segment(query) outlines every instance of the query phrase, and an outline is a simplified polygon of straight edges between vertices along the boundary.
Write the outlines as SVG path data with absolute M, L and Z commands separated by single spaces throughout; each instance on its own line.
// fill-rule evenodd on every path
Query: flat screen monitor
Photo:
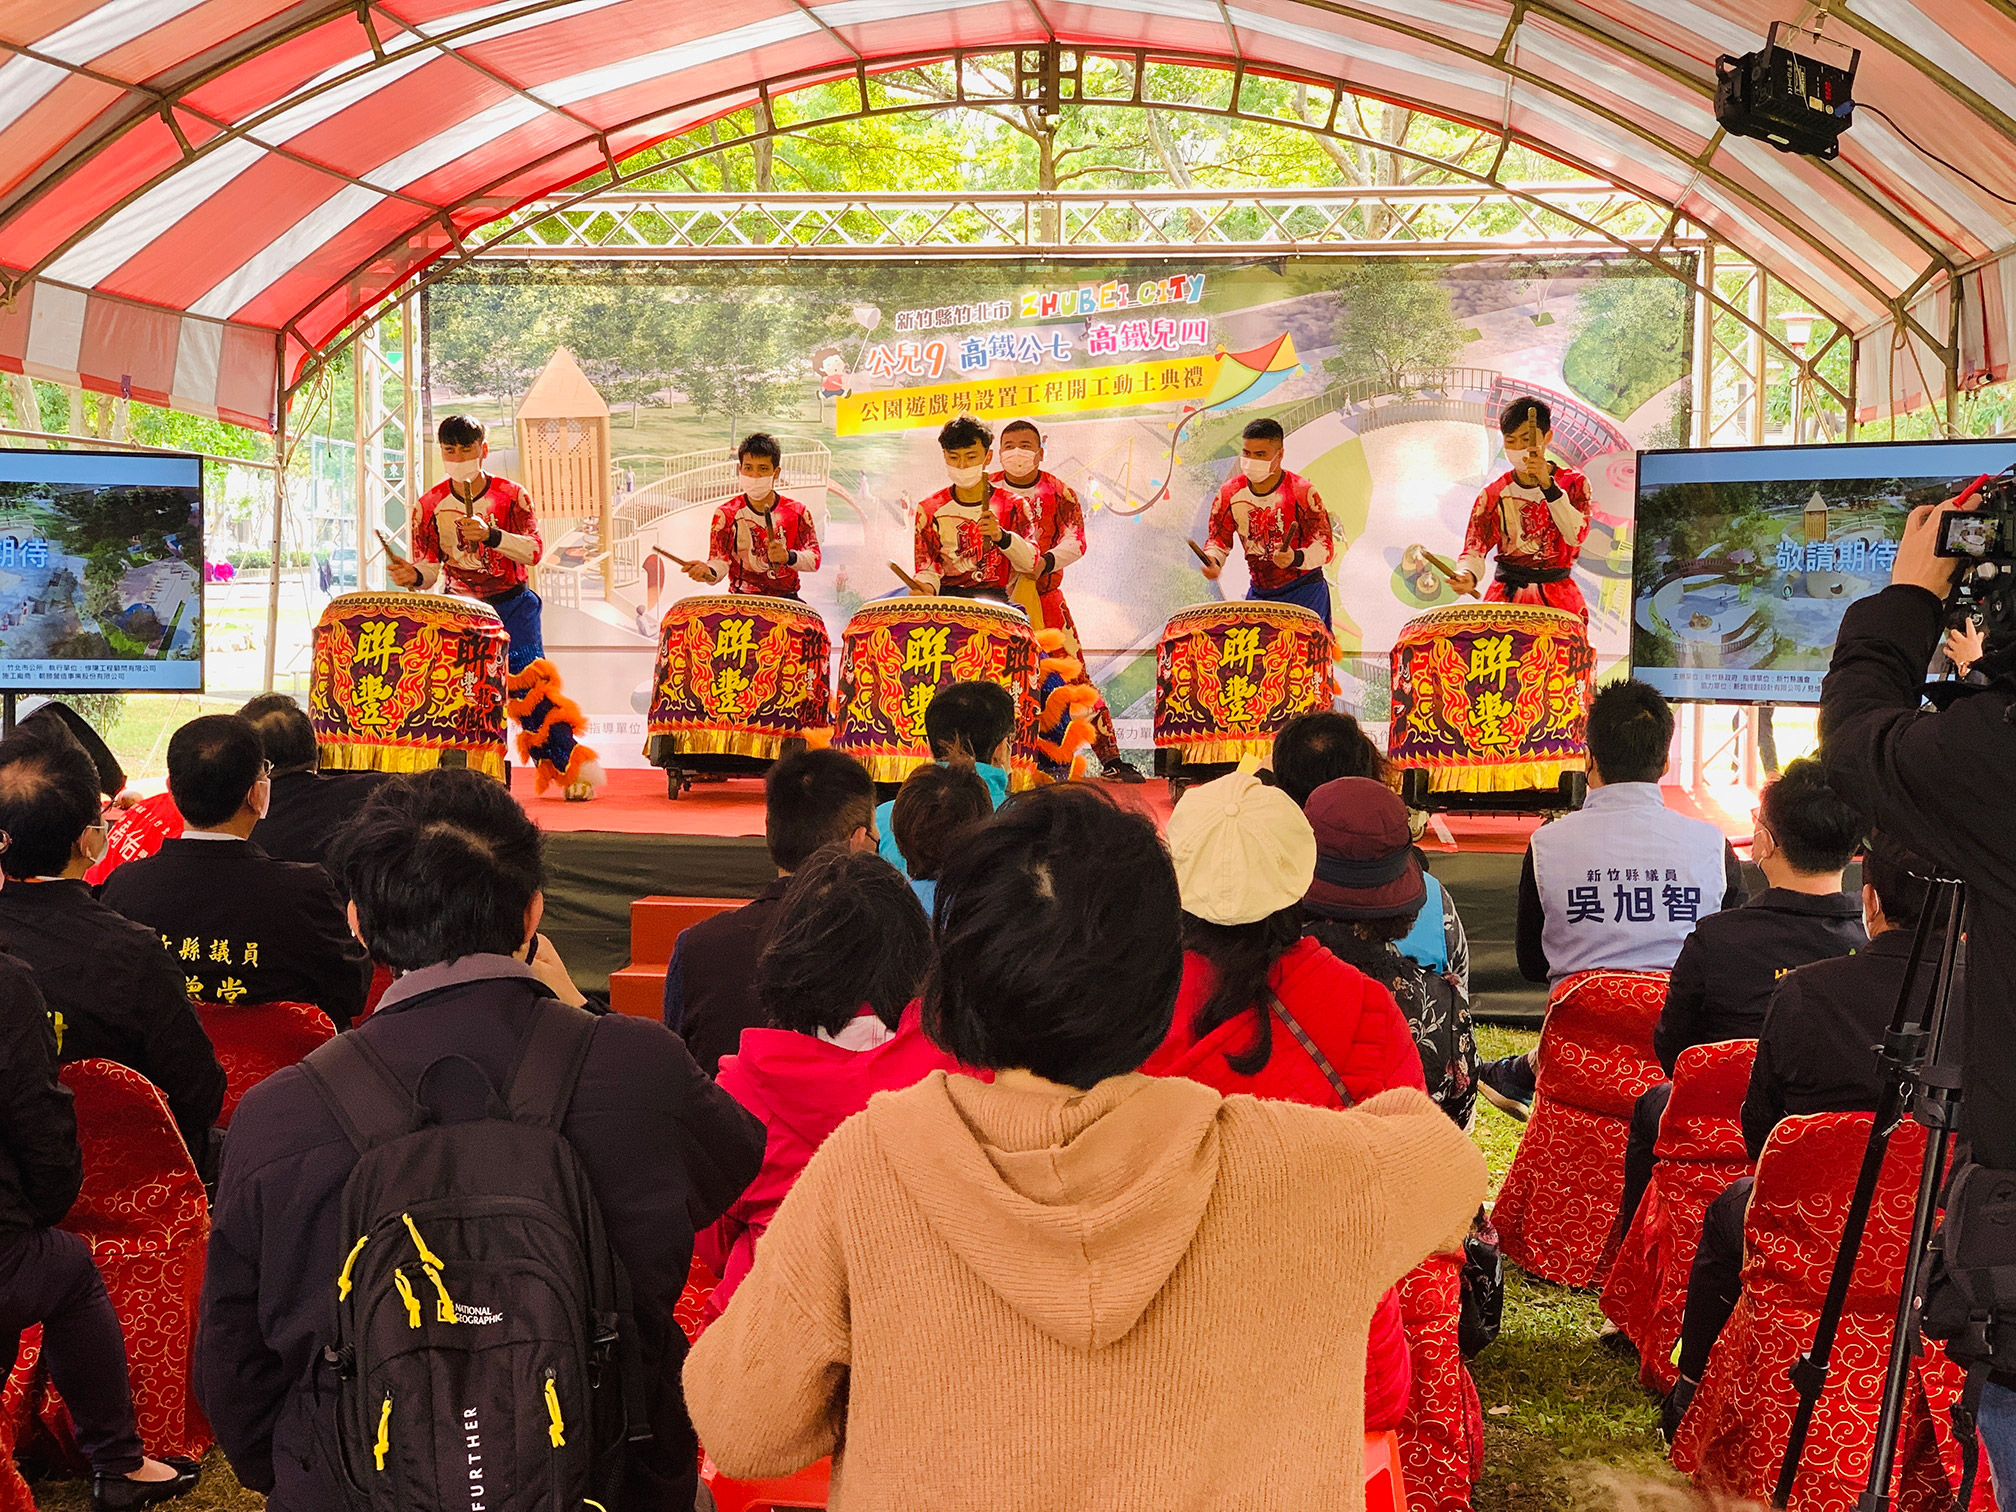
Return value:
M 201 459 L 182 455 L 0 449 L 0 688 L 12 691 L 202 691 L 203 488 Z
M 1632 661 L 1635 675 L 1671 699 L 1700 702 L 1817 704 L 1843 614 L 1850 602 L 1885 587 L 1909 510 L 1953 496 L 1983 473 L 1998 473 L 2016 461 L 2016 438 L 1985 441 L 1896 442 L 1645 452 L 1638 457 L 1633 585 Z

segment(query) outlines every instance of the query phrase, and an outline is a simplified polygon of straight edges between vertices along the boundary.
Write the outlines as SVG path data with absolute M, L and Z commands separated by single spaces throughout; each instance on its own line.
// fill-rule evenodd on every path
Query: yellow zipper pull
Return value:
M 415 1330 L 421 1327 L 421 1308 L 416 1296 L 404 1275 L 403 1270 L 395 1269 L 394 1280 L 397 1290 L 406 1307 L 409 1319 L 409 1326 Z
M 366 1235 L 358 1239 L 350 1251 L 339 1275 L 337 1285 L 339 1301 L 347 1298 L 353 1287 L 351 1277 L 355 1261 L 367 1243 L 370 1236 Z
M 454 1305 L 446 1289 L 440 1272 L 431 1264 L 422 1264 L 425 1274 L 437 1291 L 436 1316 L 439 1322 L 452 1324 L 457 1321 Z
M 544 1397 L 549 1415 L 549 1438 L 551 1447 L 557 1448 L 565 1446 L 564 1427 L 554 1376 L 549 1372 L 544 1384 Z
M 382 1473 L 385 1467 L 385 1460 L 389 1445 L 389 1422 L 392 1406 L 391 1397 L 388 1392 L 383 1401 L 374 1450 L 374 1458 L 376 1470 Z
M 414 1242 L 419 1256 L 423 1263 L 439 1269 L 445 1269 L 445 1263 L 429 1249 L 409 1214 L 402 1213 L 402 1219 Z

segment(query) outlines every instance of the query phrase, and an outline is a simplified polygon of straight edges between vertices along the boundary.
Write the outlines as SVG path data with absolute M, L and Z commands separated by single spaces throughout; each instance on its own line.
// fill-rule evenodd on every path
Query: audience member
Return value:
M 60 700 L 50 699 L 40 704 L 22 723 L 49 722 L 59 725 L 82 747 L 90 758 L 97 776 L 99 791 L 106 800 L 116 800 L 125 792 L 127 778 L 122 766 L 103 738 L 81 714 Z
M 781 1475 L 836 1451 L 848 1501 L 865 1506 L 999 1503 L 1105 1509 L 1212 1505 L 1231 1487 L 1262 1487 L 1279 1506 L 1356 1505 L 1362 1494 L 1360 1376 L 1368 1322 L 1381 1296 L 1427 1253 L 1461 1235 L 1485 1191 L 1482 1156 L 1418 1091 L 1396 1089 L 1347 1112 L 1223 1094 L 1197 1081 L 1134 1074 L 1167 1036 L 1181 980 L 1181 909 L 1175 873 L 1148 817 L 1123 811 L 1094 789 L 1068 783 L 1020 798 L 974 832 L 941 878 L 937 963 L 923 1001 L 926 1033 L 963 1063 L 995 1070 L 994 1084 L 936 1071 L 912 1088 L 880 1095 L 824 1142 L 771 1225 L 748 1278 L 688 1361 L 686 1392 L 711 1459 L 733 1477 Z M 1264 916 L 1277 910 L 1288 865 L 1280 856 L 1250 883 Z M 1257 1433 L 1202 1432 L 1231 1405 Z
M 32 968 L 49 1010 L 61 1062 L 101 1057 L 128 1066 L 159 1087 L 199 1169 L 208 1177 L 214 1170 L 209 1136 L 225 1094 L 226 1076 L 185 992 L 184 975 L 156 932 L 97 901 L 82 878 L 106 843 L 95 771 L 87 754 L 71 738 L 45 724 L 25 725 L 0 743 L 0 831 L 12 838 L 0 859 L 0 938 Z
M 1861 841 L 1863 821 L 1829 789 L 1818 761 L 1799 758 L 1764 789 L 1753 827 L 1752 858 L 1764 873 L 1768 888 L 1742 906 L 1710 915 L 1686 938 L 1675 963 L 1652 1044 L 1669 1078 L 1680 1053 L 1693 1045 L 1757 1038 L 1777 983 L 1793 968 L 1854 952 L 1866 944 L 1860 900 L 1842 892 L 1842 873 Z M 1660 1123 L 1673 1090 L 1669 1081 L 1647 1090 L 1636 1102 L 1628 1134 L 1618 1232 L 1630 1224 L 1651 1178 Z
M 1467 997 L 1451 976 L 1429 970 L 1402 954 L 1397 944 L 1425 908 L 1427 877 L 1412 846 L 1405 806 L 1386 786 L 1369 778 L 1345 777 L 1320 786 L 1304 807 L 1318 847 L 1313 879 L 1303 899 L 1304 930 L 1337 957 L 1392 993 L 1412 1032 L 1430 1095 L 1461 1128 L 1470 1128 L 1475 1112 L 1477 1050 Z
M 122 1328 L 86 1240 L 58 1228 L 81 1189 L 83 1165 L 70 1092 L 59 1083 L 53 1024 L 28 966 L 0 953 L 0 1382 L 14 1370 L 22 1330 L 40 1324 L 42 1329 L 42 1359 L 68 1411 L 78 1450 L 92 1471 L 94 1512 L 120 1512 L 181 1496 L 196 1488 L 199 1472 L 194 1461 L 147 1459 L 137 1429 Z
M 1274 784 L 1288 793 L 1304 809 L 1315 789 L 1340 778 L 1367 778 L 1385 785 L 1389 769 L 1386 759 L 1352 716 L 1332 711 L 1317 711 L 1292 718 L 1275 737 L 1271 761 Z M 1429 971 L 1451 976 L 1458 991 L 1468 996 L 1469 956 L 1467 936 L 1453 898 L 1423 863 L 1420 869 L 1427 895 L 1410 928 L 1394 944 L 1399 954 Z M 1409 838 L 1418 838 L 1425 814 L 1409 816 Z
M 937 690 L 925 710 L 925 734 L 934 760 L 942 763 L 961 756 L 973 763 L 997 809 L 1007 800 L 1010 784 L 1009 764 L 1016 717 L 1015 699 L 1005 688 L 988 680 L 949 684 Z M 905 859 L 893 831 L 894 798 L 879 804 L 875 816 L 881 857 L 908 875 Z
M 1601 687 L 1592 702 L 1587 722 L 1589 792 L 1582 809 L 1536 830 L 1528 846 L 1520 880 L 1516 932 L 1519 967 L 1528 981 L 1555 983 L 1584 970 L 1671 970 L 1683 941 L 1701 917 L 1745 901 L 1742 872 L 1733 850 L 1713 823 L 1668 810 L 1660 793 L 1676 721 L 1666 701 L 1648 685 L 1628 679 Z M 1479 1069 L 1479 1091 L 1496 1106 L 1521 1121 L 1528 1116 L 1535 1089 L 1535 1062 L 1532 1053 L 1482 1063 Z
M 186 822 L 182 836 L 165 841 L 155 855 L 120 866 L 101 889 L 103 903 L 155 931 L 180 964 L 191 999 L 220 1004 L 302 1002 L 319 1007 L 341 1031 L 362 1011 L 372 975 L 367 953 L 351 934 L 344 907 L 321 865 L 274 860 L 249 838 L 269 806 L 271 768 L 253 723 L 238 715 L 212 715 L 191 720 L 171 736 L 167 756 L 169 789 Z
M 399 980 L 353 1036 L 419 1099 L 422 1074 L 444 1060 L 465 1062 L 493 1087 L 509 1087 L 518 1052 L 553 997 L 579 999 L 552 949 L 537 933 L 544 903 L 540 832 L 499 782 L 467 770 L 436 770 L 386 782 L 344 834 L 331 858 L 362 939 Z M 251 1089 L 235 1113 L 214 1215 L 196 1350 L 196 1392 L 242 1484 L 290 1512 L 347 1507 L 344 1466 L 332 1462 L 327 1420 L 338 1381 L 328 1365 L 336 1281 L 354 1241 L 339 1225 L 339 1198 L 358 1156 L 303 1068 L 290 1066 Z M 763 1147 L 763 1128 L 702 1074 L 676 1038 L 649 1021 L 609 1014 L 595 1020 L 560 1131 L 578 1155 L 632 1290 L 651 1440 L 632 1446 L 623 1508 L 651 1512 L 687 1512 L 694 1504 L 697 1450 L 676 1382 L 686 1343 L 670 1312 L 686 1282 L 695 1227 L 714 1221 L 757 1171 Z M 439 1076 L 427 1080 L 442 1116 L 482 1116 L 483 1099 L 457 1095 L 467 1080 Z
M 681 1035 L 700 1067 L 713 1077 L 723 1056 L 734 1052 L 745 1029 L 763 1027 L 768 1020 L 755 994 L 755 973 L 792 873 L 816 852 L 830 844 L 844 842 L 853 850 L 874 846 L 874 785 L 866 770 L 849 756 L 831 750 L 809 750 L 785 758 L 773 766 L 765 782 L 767 846 L 779 876 L 747 904 L 688 927 L 679 935 L 665 980 L 663 1023 Z
M 1800 966 L 1783 977 L 1772 994 L 1757 1035 L 1758 1049 L 1743 1108 L 1743 1131 L 1748 1156 L 1754 1163 L 1780 1119 L 1797 1114 L 1874 1111 L 1882 1088 L 1878 1052 L 1904 986 L 1914 935 L 1935 871 L 1930 863 L 1879 838 L 1864 857 L 1861 910 L 1869 944 L 1865 949 Z M 1754 1180 L 1743 1176 L 1710 1203 L 1690 1274 L 1678 1357 L 1679 1381 L 1662 1406 L 1662 1429 L 1670 1440 L 1706 1368 L 1710 1351 L 1740 1297 L 1744 1220 Z M 1914 1016 L 1930 995 L 1936 974 L 1928 965 L 1915 984 Z M 1927 946 L 1935 963 L 1943 941 L 1936 927 Z
M 291 695 L 271 692 L 249 700 L 238 712 L 253 725 L 272 770 L 269 808 L 249 836 L 267 856 L 279 861 L 325 864 L 334 839 L 385 778 L 380 772 L 326 773 L 320 770 L 319 747 L 310 718 Z
M 890 808 L 890 824 L 916 895 L 928 915 L 934 905 L 936 880 L 958 846 L 966 830 L 990 816 L 995 802 L 972 762 L 960 755 L 943 762 L 923 765 L 906 780 Z
M 914 1003 L 931 963 L 930 924 L 900 875 L 879 857 L 832 847 L 818 853 L 794 873 L 758 968 L 757 993 L 771 1026 L 745 1030 L 738 1050 L 721 1061 L 718 1084 L 764 1123 L 768 1131 L 761 1171 L 745 1192 L 696 1242 L 696 1252 L 720 1278 L 704 1315 L 708 1322 L 720 1314 L 749 1270 L 756 1248 L 785 1196 L 822 1142 L 880 1091 L 910 1087 L 934 1069 L 958 1070 L 956 1062 L 924 1037 Z
M 1394 1087 L 1424 1087 L 1406 1024 L 1389 993 L 1303 934 L 1301 903 L 1319 864 L 1310 824 L 1287 794 L 1237 772 L 1188 790 L 1176 807 L 1167 831 L 1183 908 L 1184 974 L 1169 1035 L 1141 1068 L 1149 1075 L 1188 1077 L 1226 1094 L 1243 1093 L 1327 1108 L 1346 1108 Z M 1397 1297 L 1389 1293 L 1375 1313 L 1369 1333 L 1365 1388 L 1366 1423 L 1373 1432 L 1395 1427 L 1405 1415 L 1411 1386 L 1411 1364 Z

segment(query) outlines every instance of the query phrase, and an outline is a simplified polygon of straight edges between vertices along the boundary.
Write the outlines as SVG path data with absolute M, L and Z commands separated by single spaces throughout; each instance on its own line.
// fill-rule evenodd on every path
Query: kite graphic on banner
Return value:
M 1217 353 L 1217 372 L 1201 403 L 1189 409 L 1173 427 L 1163 468 L 1163 480 L 1157 491 L 1133 509 L 1111 507 L 1114 514 L 1123 517 L 1141 514 L 1168 496 L 1175 473 L 1177 446 L 1184 430 L 1201 414 L 1228 410 L 1259 402 L 1301 368 L 1290 332 L 1285 332 L 1271 341 L 1241 353 Z

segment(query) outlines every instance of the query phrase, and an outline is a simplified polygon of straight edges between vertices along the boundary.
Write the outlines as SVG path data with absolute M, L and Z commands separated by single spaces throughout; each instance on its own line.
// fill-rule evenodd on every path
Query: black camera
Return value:
M 1964 564 L 1957 570 L 1945 608 L 1948 623 L 1956 626 L 1977 618 L 1991 636 L 2004 639 L 2016 634 L 2016 468 L 1992 478 L 1978 493 L 1974 510 L 1954 510 L 1941 518 L 1934 550 L 1938 556 L 1958 559 Z

